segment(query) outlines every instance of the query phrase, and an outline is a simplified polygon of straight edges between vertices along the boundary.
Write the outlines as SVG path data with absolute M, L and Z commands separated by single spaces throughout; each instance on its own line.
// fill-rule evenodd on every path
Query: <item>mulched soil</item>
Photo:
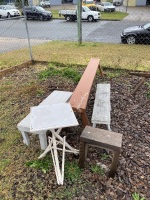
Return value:
M 106 75 L 104 79 L 97 75 L 93 85 L 87 109 L 87 113 L 90 119 L 91 119 L 97 83 L 111 83 L 111 130 L 123 134 L 123 142 L 116 175 L 114 179 L 108 178 L 107 173 L 111 163 L 112 153 L 95 147 L 90 147 L 89 150 L 85 168 L 83 171 L 80 179 L 75 181 L 64 180 L 64 186 L 57 186 L 54 169 L 44 174 L 41 170 L 28 167 L 26 167 L 25 162 L 35 159 L 39 153 L 39 139 L 35 136 L 31 135 L 31 147 L 26 147 L 22 142 L 22 137 L 15 141 L 15 145 L 7 153 L 7 149 L 3 158 L 11 156 L 11 162 L 0 177 L 1 184 L 9 183 L 2 194 L 2 199 L 15 199 L 19 200 L 23 199 L 56 199 L 91 200 L 95 199 L 98 200 L 102 199 L 111 200 L 133 200 L 132 195 L 135 191 L 146 199 L 150 199 L 150 126 L 149 120 L 150 118 L 150 100 L 148 97 L 148 87 L 145 83 L 132 97 L 131 92 L 139 82 L 140 78 L 135 76 L 130 76 L 127 71 L 121 71 L 119 76 L 110 77 L 109 75 L 118 71 L 110 69 L 104 69 Z M 6 82 L 13 82 L 13 88 L 7 94 L 14 101 L 11 109 L 16 111 L 10 118 L 16 120 L 15 125 L 22 119 L 21 115 L 28 112 L 30 106 L 37 105 L 54 90 L 58 90 L 73 91 L 76 85 L 73 81 L 66 80 L 60 77 L 54 77 L 44 81 L 39 81 L 37 77 L 40 70 L 38 66 L 31 66 L 28 68 L 22 69 L 6 75 L 2 77 L 1 83 L 6 85 Z M 77 127 L 63 129 L 61 135 L 67 135 L 66 141 L 72 146 L 79 149 L 79 141 L 80 135 L 83 130 L 80 117 L 76 115 L 80 125 Z M 104 175 L 92 172 L 90 167 L 97 164 L 103 166 L 105 171 Z M 78 156 L 66 153 L 66 161 L 71 162 L 78 161 Z M 8 97 L 3 98 L 3 105 L 5 106 Z M 43 91 L 42 95 L 37 96 L 37 91 Z M 107 159 L 102 158 L 103 154 L 108 155 Z M 100 125 L 99 128 L 107 129 L 104 125 Z M 6 141 L 0 138 L 0 144 Z M 19 89 L 23 87 L 23 92 Z M 18 106 L 16 110 L 14 104 Z M 29 80 L 33 87 L 29 84 Z

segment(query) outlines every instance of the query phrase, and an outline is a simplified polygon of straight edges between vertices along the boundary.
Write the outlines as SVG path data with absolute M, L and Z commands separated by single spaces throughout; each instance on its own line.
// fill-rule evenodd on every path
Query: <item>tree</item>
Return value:
M 22 0 L 16 0 L 15 1 L 15 5 L 18 7 L 22 8 Z M 28 0 L 23 0 L 24 1 L 24 5 L 27 6 L 28 4 Z

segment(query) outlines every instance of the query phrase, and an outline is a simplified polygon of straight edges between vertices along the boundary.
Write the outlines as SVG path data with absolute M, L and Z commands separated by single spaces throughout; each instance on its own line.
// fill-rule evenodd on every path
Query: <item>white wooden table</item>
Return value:
M 42 131 L 50 130 L 52 134 L 52 137 L 49 137 L 49 144 L 43 154 L 41 154 L 39 158 L 41 158 L 45 156 L 47 152 L 51 151 L 51 153 L 55 170 L 58 185 L 63 185 L 64 175 L 65 151 L 66 152 L 70 152 L 76 154 L 80 153 L 79 152 L 79 151 L 73 148 L 66 142 L 65 137 L 63 137 L 63 138 L 59 135 L 62 129 L 62 128 L 66 127 L 77 126 L 78 122 L 72 109 L 70 104 L 68 103 L 61 103 L 57 104 L 47 105 L 41 106 L 31 107 L 30 122 L 30 131 L 34 133 L 39 133 Z M 60 168 L 58 156 L 58 150 L 62 151 L 62 161 L 61 170 Z M 58 148 L 57 146 L 58 144 L 63 146 L 62 148 Z

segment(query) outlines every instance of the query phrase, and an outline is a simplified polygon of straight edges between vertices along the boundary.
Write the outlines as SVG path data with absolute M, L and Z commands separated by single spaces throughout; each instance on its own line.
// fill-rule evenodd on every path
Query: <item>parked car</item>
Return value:
M 13 17 L 20 16 L 20 11 L 17 9 L 9 5 L 0 5 L 0 17 L 7 17 L 8 18 Z
M 110 12 L 114 12 L 116 10 L 114 5 L 112 3 L 108 2 L 100 2 L 102 3 L 98 3 L 96 6 L 99 11 Z
M 91 10 L 96 11 L 97 9 L 97 8 L 94 1 L 88 0 L 82 2 L 82 6 L 86 6 Z
M 40 2 L 40 6 L 45 7 L 50 7 L 51 6 L 50 1 L 44 0 L 46 1 L 43 0 Z
M 101 13 L 98 11 L 94 11 L 90 10 L 87 6 L 82 6 L 82 12 L 81 14 L 82 20 L 89 20 L 87 21 L 91 22 L 95 21 L 100 20 L 101 16 Z M 59 16 L 65 16 L 63 17 L 67 20 L 65 21 L 73 21 L 77 20 L 77 6 L 76 9 L 72 10 L 59 10 Z
M 146 5 L 150 5 L 150 0 L 147 0 Z
M 123 4 L 123 0 L 113 0 L 113 5 L 118 6 L 119 6 Z
M 9 5 L 16 9 L 17 9 L 17 8 L 14 3 L 7 3 L 7 5 Z
M 43 8 L 39 6 L 27 6 L 29 7 L 25 7 L 24 11 L 25 11 L 26 18 L 27 20 L 30 19 L 37 19 L 41 21 L 46 20 L 50 20 L 52 17 L 52 13 L 49 11 L 47 11 Z
M 122 43 L 133 44 L 139 43 L 143 43 L 150 44 L 150 23 L 147 23 L 147 24 L 140 26 L 142 25 L 130 27 L 123 30 L 121 34 L 121 39 Z

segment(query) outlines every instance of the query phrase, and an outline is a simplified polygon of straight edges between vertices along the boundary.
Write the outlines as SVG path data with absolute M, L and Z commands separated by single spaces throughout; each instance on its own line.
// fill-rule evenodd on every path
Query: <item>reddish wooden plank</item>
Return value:
M 91 89 L 94 79 L 95 76 L 98 68 L 100 69 L 100 64 L 100 59 L 98 58 L 92 58 L 89 62 L 78 84 L 73 93 L 73 94 L 70 99 L 69 102 L 71 105 L 74 111 L 76 111 L 80 113 L 83 113 L 86 109 L 87 104 Z M 102 71 L 100 70 L 101 74 L 102 76 Z

